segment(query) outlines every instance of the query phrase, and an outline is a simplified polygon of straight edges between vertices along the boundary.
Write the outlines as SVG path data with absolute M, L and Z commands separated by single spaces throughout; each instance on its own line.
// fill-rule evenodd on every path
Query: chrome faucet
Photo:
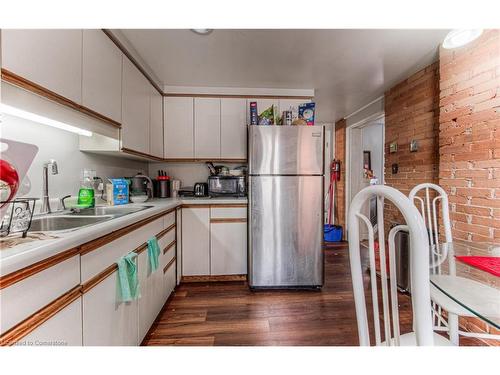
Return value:
M 58 175 L 58 168 L 57 163 L 54 159 L 50 159 L 49 161 L 43 164 L 43 169 L 42 202 L 41 214 L 46 214 L 52 212 L 50 206 L 48 191 L 48 174 L 49 168 L 52 175 Z

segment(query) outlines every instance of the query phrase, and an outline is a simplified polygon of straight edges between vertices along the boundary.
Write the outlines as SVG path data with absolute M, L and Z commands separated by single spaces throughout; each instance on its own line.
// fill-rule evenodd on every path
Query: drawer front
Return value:
M 247 208 L 245 207 L 211 207 L 211 219 L 216 219 L 221 218 L 219 219 L 230 218 L 247 218 Z
M 55 265 L 18 282 L 4 289 L 0 290 L 0 333 L 3 333 L 12 327 L 51 302 L 69 290 L 80 284 L 80 257 L 77 255 Z
M 82 346 L 82 299 L 81 297 L 71 303 L 48 320 L 24 337 L 18 341 L 18 345 L 35 346 Z
M 167 228 L 176 222 L 176 214 L 175 210 L 172 212 L 171 212 L 165 216 L 164 215 L 163 221 L 164 219 L 164 228 Z
M 159 245 L 161 250 L 162 250 L 174 241 L 175 241 L 176 237 L 176 228 L 174 227 L 168 232 L 158 240 Z
M 171 247 L 167 250 L 167 251 L 163 256 L 162 262 L 163 262 L 162 266 L 164 267 L 165 266 L 176 256 L 176 245 L 175 245 Z
M 148 239 L 162 231 L 163 227 L 163 217 L 156 220 L 105 245 L 86 254 L 81 257 L 81 272 L 82 284 L 92 278 L 114 263 L 121 257 L 127 254 L 139 246 L 145 243 Z

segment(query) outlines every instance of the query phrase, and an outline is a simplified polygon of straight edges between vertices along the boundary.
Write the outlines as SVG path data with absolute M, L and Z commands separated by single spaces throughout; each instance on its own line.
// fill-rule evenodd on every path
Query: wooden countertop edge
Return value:
M 246 223 L 248 219 L 244 218 L 211 218 L 210 221 L 210 223 Z
M 168 270 L 174 263 L 176 261 L 176 257 L 175 255 L 163 269 L 163 273 L 165 274 Z
M 166 246 L 163 250 L 163 254 L 166 254 L 172 247 L 176 245 L 176 240 L 173 240 L 171 243 Z
M 10 329 L 0 336 L 0 346 L 10 346 L 15 344 L 21 339 L 33 331 L 56 314 L 81 296 L 81 291 L 82 287 L 79 285 L 65 293 L 50 303 L 28 317 Z

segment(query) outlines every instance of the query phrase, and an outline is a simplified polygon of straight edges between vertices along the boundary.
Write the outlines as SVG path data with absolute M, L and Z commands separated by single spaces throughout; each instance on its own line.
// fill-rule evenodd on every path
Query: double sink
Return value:
M 112 206 L 113 207 L 106 206 L 82 209 L 75 211 L 65 211 L 43 216 L 35 216 L 32 221 L 30 231 L 35 231 L 39 232 L 52 231 L 73 230 L 103 222 L 151 208 L 152 206 L 136 206 L 132 207 Z

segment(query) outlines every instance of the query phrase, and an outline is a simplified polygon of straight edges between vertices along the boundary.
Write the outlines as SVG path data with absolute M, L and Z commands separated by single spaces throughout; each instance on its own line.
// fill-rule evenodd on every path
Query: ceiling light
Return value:
M 449 32 L 445 38 L 443 44 L 443 48 L 447 49 L 451 49 L 463 46 L 476 39 L 482 34 L 483 29 L 456 29 Z
M 214 29 L 190 29 L 195 33 L 201 35 L 206 35 L 210 34 L 213 30 Z
M 90 137 L 92 136 L 92 132 L 61 122 L 42 116 L 26 111 L 5 104 L 1 104 L 0 109 L 1 113 L 3 113 L 36 122 L 46 125 L 54 127 L 60 129 L 68 131 L 81 135 Z

